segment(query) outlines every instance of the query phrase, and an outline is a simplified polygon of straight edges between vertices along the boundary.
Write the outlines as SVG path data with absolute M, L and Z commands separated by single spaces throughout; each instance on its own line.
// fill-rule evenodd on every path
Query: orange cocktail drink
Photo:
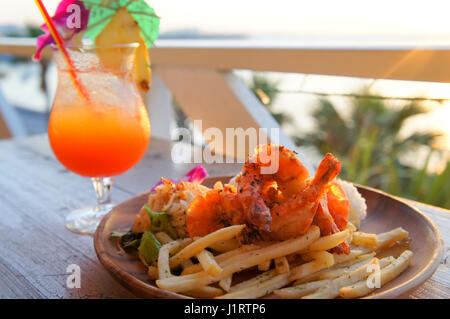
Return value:
M 92 178 L 98 201 L 97 205 L 80 209 L 72 212 L 66 218 L 66 227 L 73 232 L 93 234 L 102 216 L 112 208 L 111 197 L 112 177 L 123 173 L 135 165 L 145 154 L 150 138 L 150 125 L 148 115 L 135 79 L 135 54 L 138 43 L 116 45 L 111 47 L 76 47 L 68 48 L 73 67 L 69 68 L 59 52 L 55 55 L 58 68 L 58 87 L 50 117 L 48 130 L 50 144 L 58 160 L 68 169 L 77 174 Z
M 60 162 L 70 170 L 80 175 L 90 177 L 109 177 L 121 174 L 136 164 L 143 156 L 147 148 L 150 137 L 150 126 L 146 110 L 143 104 L 137 106 L 132 110 L 119 106 L 106 106 L 101 104 L 93 105 L 82 103 L 72 104 L 68 100 L 63 107 L 55 108 L 50 117 L 49 130 L 49 137 L 52 149 Z

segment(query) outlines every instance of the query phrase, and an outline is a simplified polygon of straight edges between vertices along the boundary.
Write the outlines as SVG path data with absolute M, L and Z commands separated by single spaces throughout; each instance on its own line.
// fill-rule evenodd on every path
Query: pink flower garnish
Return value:
M 207 170 L 201 165 L 197 166 L 182 177 L 178 179 L 170 179 L 172 182 L 177 183 L 183 181 L 195 183 L 201 183 L 208 175 Z M 162 181 L 159 181 L 151 190 L 151 192 L 154 192 L 156 187 L 162 184 Z
M 88 24 L 90 12 L 85 6 L 83 2 L 79 0 L 62 0 L 57 9 L 52 19 L 55 25 L 65 42 L 69 42 L 77 34 L 85 30 L 86 30 Z M 46 24 L 42 24 L 41 28 L 45 33 L 37 38 L 37 51 L 33 58 L 36 60 L 40 60 L 42 50 L 47 46 L 51 44 L 56 44 Z

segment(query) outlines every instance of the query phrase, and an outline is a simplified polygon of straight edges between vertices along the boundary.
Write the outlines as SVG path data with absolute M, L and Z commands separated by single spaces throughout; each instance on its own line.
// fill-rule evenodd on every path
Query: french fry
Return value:
M 352 242 L 353 238 L 353 233 L 357 231 L 357 229 L 355 225 L 349 221 L 347 223 L 346 229 L 348 229 L 350 234 L 348 238 L 347 237 L 346 241 L 349 245 Z
M 332 254 L 335 262 L 335 266 L 328 268 L 296 280 L 294 284 L 295 286 L 306 282 L 310 282 L 314 280 L 318 280 L 319 277 L 322 273 L 336 269 L 339 267 L 347 266 L 357 262 L 361 260 L 360 258 L 367 257 L 363 255 L 363 250 L 353 249 L 348 255 L 344 254 Z M 371 252 L 369 257 L 375 256 L 375 252 Z
M 227 260 L 231 269 L 243 270 L 257 265 L 265 261 L 288 255 L 294 252 L 298 249 L 302 249 L 308 246 L 320 236 L 320 232 L 317 226 L 312 226 L 305 235 L 280 242 L 252 251 L 242 254 L 236 256 Z
M 258 270 L 261 271 L 268 271 L 270 268 L 271 264 L 271 260 L 267 260 L 263 262 L 262 263 L 257 265 Z
M 305 235 L 274 244 L 257 250 L 244 253 L 235 256 L 219 264 L 223 270 L 219 276 L 215 277 L 210 276 L 204 271 L 183 276 L 159 279 L 155 282 L 160 288 L 175 292 L 184 292 L 219 281 L 232 274 L 257 265 L 266 260 L 288 255 L 292 253 L 306 248 L 320 236 L 320 231 L 318 227 L 313 225 Z
M 331 235 L 321 237 L 313 243 L 306 249 L 302 251 L 299 252 L 301 253 L 306 253 L 312 251 L 323 251 L 328 250 L 337 246 L 343 242 L 348 238 L 350 234 L 348 229 L 346 229 L 342 231 Z
M 345 262 L 343 262 L 337 265 L 336 267 L 347 267 L 355 264 L 368 259 L 372 259 L 377 254 L 374 252 L 370 252 L 363 254 L 355 257 L 355 258 Z
M 180 249 L 192 241 L 189 237 L 185 239 L 182 239 L 170 242 L 162 246 L 159 251 L 158 258 L 158 267 L 159 279 L 168 278 L 173 276 L 171 273 L 169 263 L 169 258 L 170 254 Z
M 298 260 L 298 256 L 300 256 L 296 253 L 292 253 L 294 254 L 290 254 L 286 256 L 286 258 L 290 264 L 291 263 L 296 262 Z
M 275 268 L 277 273 L 280 274 L 284 274 L 289 272 L 290 271 L 290 267 L 287 259 L 284 255 L 283 257 L 279 257 L 274 259 Z
M 197 254 L 197 260 L 198 258 L 200 264 L 205 271 L 210 275 L 216 277 L 214 276 L 218 276 L 222 271 L 222 268 L 218 265 L 212 254 L 208 251 L 204 250 Z
M 243 289 L 228 293 L 224 295 L 216 297 L 218 299 L 243 299 L 258 298 L 269 294 L 273 291 L 282 287 L 288 283 L 289 272 L 285 274 L 280 274 L 273 277 L 265 281 L 259 282 L 255 285 Z
M 370 260 L 373 256 L 375 254 L 365 254 L 367 255 L 363 255 L 360 257 L 367 256 L 367 258 L 365 258 L 361 261 L 348 266 L 339 268 L 321 273 L 318 277 L 319 280 L 330 279 L 336 278 L 344 274 L 352 271 L 370 262 Z M 390 263 L 395 259 L 391 255 L 390 257 L 386 257 L 379 260 L 379 263 L 380 267 L 383 267 Z
M 217 262 L 220 263 L 225 261 L 226 260 L 243 253 L 259 249 L 261 248 L 261 246 L 253 244 L 248 244 L 250 245 L 244 245 L 234 250 L 220 254 L 215 257 Z
M 406 250 L 395 260 L 380 270 L 380 283 L 382 287 L 385 284 L 395 278 L 407 268 L 410 264 L 412 260 L 413 254 L 410 250 Z M 377 288 L 375 287 L 370 288 L 366 281 L 360 281 L 352 285 L 347 286 L 339 288 L 339 295 L 343 298 L 355 298 L 367 295 Z
M 213 298 L 219 296 L 223 294 L 222 290 L 218 288 L 209 286 L 205 286 L 203 287 L 197 288 L 187 292 L 184 293 L 187 295 L 196 298 Z
M 234 250 L 215 256 L 216 263 L 220 263 L 239 254 L 249 251 L 258 249 L 261 247 L 258 245 L 251 244 L 249 245 L 245 245 L 238 248 Z M 182 271 L 181 275 L 186 275 L 195 273 L 199 272 L 203 270 L 202 266 L 199 264 L 195 264 L 191 266 L 186 268 Z
M 242 282 L 230 287 L 230 291 L 233 292 L 240 290 L 242 290 L 255 285 L 259 282 L 262 282 L 274 277 L 277 275 L 277 271 L 273 268 L 272 270 L 262 273 L 252 278 Z
M 339 264 L 351 261 L 352 260 L 365 253 L 364 252 L 364 251 L 360 249 L 351 249 L 350 253 L 348 254 L 333 254 L 334 258 L 336 264 Z
M 334 269 L 329 269 L 318 274 L 317 278 L 318 280 L 333 279 L 338 277 L 348 272 L 356 269 L 367 263 L 371 262 L 370 261 L 369 259 L 366 259 L 359 262 L 349 266 L 343 267 L 338 267 Z M 373 254 L 369 254 L 370 258 L 373 258 Z
M 302 258 L 306 258 L 304 259 L 308 261 L 311 260 L 319 260 L 326 264 L 328 268 L 334 265 L 335 263 L 333 254 L 330 253 L 326 251 L 313 251 L 302 255 Z
M 291 270 L 291 274 L 288 281 L 292 281 L 307 277 L 308 276 L 321 270 L 328 268 L 327 264 L 322 260 L 314 260 L 300 265 L 296 267 Z
M 375 256 L 375 252 L 370 252 L 372 253 L 365 254 L 358 256 L 354 259 L 344 263 L 338 264 L 328 269 L 323 270 L 318 273 L 316 279 L 319 280 L 339 277 L 342 274 L 349 268 L 352 267 L 352 269 L 355 269 L 359 267 L 353 266 L 359 264 L 360 266 L 370 261 Z
M 301 278 L 294 281 L 293 286 L 296 286 L 301 284 L 318 280 L 318 275 L 323 271 L 320 271 L 316 272 Z
M 199 264 L 194 264 L 192 265 L 187 267 L 182 270 L 181 275 L 183 276 L 195 273 L 197 273 L 203 270 L 202 266 Z
M 306 276 L 294 281 L 293 286 L 296 286 L 304 283 L 316 281 L 318 280 L 318 274 L 319 274 L 322 272 L 320 271 L 317 272 L 310 275 Z
M 352 223 L 349 221 L 348 220 L 346 228 L 349 229 L 350 232 L 355 232 L 357 231 L 357 227 Z
M 387 256 L 389 257 L 385 257 L 379 260 L 380 266 L 381 267 L 383 268 L 384 267 L 390 264 L 396 260 L 396 258 L 392 256 Z
M 183 261 L 196 255 L 206 248 L 215 243 L 233 238 L 241 232 L 245 227 L 245 225 L 236 225 L 220 229 L 203 237 L 195 241 L 186 247 L 177 254 L 170 258 L 170 264 L 171 268 L 179 266 Z
M 352 244 L 359 246 L 367 247 L 368 248 L 373 249 L 377 248 L 378 244 L 377 234 L 366 233 L 358 231 L 353 233 L 352 240 Z
M 320 281 L 316 281 L 305 283 L 298 285 L 290 287 L 279 289 L 274 291 L 274 294 L 279 297 L 285 299 L 290 299 L 299 298 L 310 294 L 316 290 L 327 285 L 331 283 L 332 280 L 322 280 Z
M 181 265 L 183 269 L 185 269 L 193 266 L 194 265 L 191 259 L 186 259 L 188 260 L 183 261 Z
M 163 243 L 163 245 L 173 241 L 173 240 L 167 233 L 163 232 L 157 232 L 155 235 L 155 236 L 162 245 Z
M 226 252 L 239 248 L 240 245 L 238 241 L 235 238 L 227 240 L 221 241 L 220 241 L 210 245 L 209 247 L 214 250 L 222 253 Z
M 148 268 L 148 272 L 147 272 L 150 278 L 150 279 L 155 280 L 157 280 L 159 278 L 159 274 L 158 269 L 156 266 L 149 266 Z
M 364 265 L 357 269 L 343 275 L 333 280 L 330 284 L 319 289 L 313 293 L 302 297 L 302 298 L 307 299 L 331 299 L 336 298 L 339 294 L 339 289 L 343 287 L 347 286 L 367 278 L 370 274 L 368 271 L 368 267 L 371 265 L 378 265 L 378 258 L 373 258 L 370 262 Z
M 219 281 L 219 285 L 224 291 L 229 292 L 230 292 L 231 285 L 232 281 L 232 276 L 229 276 Z
M 324 269 L 326 269 L 334 265 L 335 262 L 334 257 L 332 254 L 325 251 L 314 251 L 301 255 L 306 260 L 313 260 L 309 262 L 298 266 L 292 269 L 290 278 L 289 279 L 290 281 L 308 278 L 314 280 L 312 277 L 319 272 Z
M 378 244 L 375 250 L 380 250 L 391 246 L 397 242 L 398 241 L 408 237 L 410 235 L 407 231 L 400 227 L 397 228 L 388 232 L 377 234 L 378 240 Z

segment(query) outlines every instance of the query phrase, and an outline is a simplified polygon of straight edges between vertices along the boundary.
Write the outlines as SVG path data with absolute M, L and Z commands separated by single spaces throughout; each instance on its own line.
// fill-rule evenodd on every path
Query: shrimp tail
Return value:
M 237 196 L 243 207 L 243 209 L 247 222 L 259 229 L 265 231 L 270 231 L 270 225 L 272 220 L 270 210 L 266 205 L 263 198 L 261 196 L 263 185 L 262 177 L 259 171 L 259 165 L 248 162 L 244 164 L 244 168 L 240 183 L 237 192 Z
M 314 202 L 318 205 L 320 201 L 328 191 L 331 185 L 330 183 L 334 180 L 339 173 L 341 169 L 341 164 L 332 154 L 328 153 L 320 163 L 315 175 L 309 186 L 301 193 L 301 199 L 307 199 L 311 202 Z
M 325 236 L 330 235 L 336 233 L 340 231 L 339 227 L 336 224 L 330 212 L 329 212 L 327 200 L 326 195 L 321 199 L 313 224 L 319 226 L 321 232 L 321 236 Z M 350 249 L 349 245 L 345 242 L 344 242 L 339 245 L 331 250 L 334 253 L 341 254 L 345 253 L 346 254 L 350 254 Z
M 328 204 L 326 195 L 332 184 L 331 183 L 339 173 L 341 169 L 341 164 L 332 154 L 328 153 L 322 161 L 319 166 L 311 184 L 319 188 L 319 196 L 320 200 L 318 209 L 315 217 L 315 221 L 321 230 L 321 235 L 329 235 L 340 231 L 339 227 L 335 223 L 334 219 L 328 209 Z M 348 243 L 344 242 L 331 250 L 339 254 L 343 253 L 348 254 L 350 250 Z
M 325 193 L 328 189 L 329 183 L 337 177 L 340 172 L 341 168 L 341 164 L 339 160 L 330 153 L 327 153 L 323 160 L 321 161 L 312 181 L 311 185 L 321 190 L 321 193 Z

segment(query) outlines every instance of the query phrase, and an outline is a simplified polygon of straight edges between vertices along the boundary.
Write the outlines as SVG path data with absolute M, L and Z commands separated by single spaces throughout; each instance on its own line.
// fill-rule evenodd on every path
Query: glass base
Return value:
M 111 203 L 106 204 L 86 207 L 72 211 L 69 215 L 66 216 L 65 223 L 65 227 L 69 230 L 75 233 L 82 234 L 91 235 L 95 233 L 97 227 L 104 215 L 106 215 L 115 205 Z

